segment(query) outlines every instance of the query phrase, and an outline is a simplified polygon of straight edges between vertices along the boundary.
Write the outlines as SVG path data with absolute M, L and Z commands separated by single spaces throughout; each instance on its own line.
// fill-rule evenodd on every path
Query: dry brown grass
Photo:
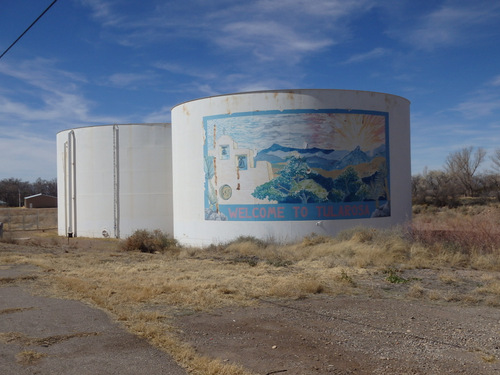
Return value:
M 343 232 L 334 238 L 310 235 L 297 244 L 286 245 L 247 237 L 204 249 L 180 248 L 164 253 L 153 254 L 120 250 L 120 243 L 112 240 L 66 239 L 43 238 L 39 243 L 33 241 L 29 244 L 0 244 L 0 264 L 23 263 L 37 265 L 46 271 L 37 281 L 38 286 L 43 286 L 54 295 L 85 300 L 105 310 L 132 332 L 146 338 L 153 344 L 171 354 L 177 362 L 194 374 L 249 374 L 242 368 L 198 355 L 196 351 L 178 338 L 174 318 L 179 315 L 231 306 L 247 306 L 255 304 L 261 299 L 295 299 L 314 294 L 354 294 L 383 295 L 388 288 L 406 298 L 465 303 L 483 303 L 496 306 L 500 305 L 500 240 L 496 226 L 500 220 L 500 210 L 494 208 L 474 211 L 447 210 L 417 215 L 411 227 L 388 230 L 357 228 Z M 401 284 L 387 280 L 387 270 L 397 270 L 397 277 L 404 278 L 404 272 L 419 269 L 435 270 L 436 277 L 434 281 L 406 278 Z M 472 236 L 456 233 L 463 227 L 481 234 Z M 474 272 L 475 277 L 456 274 L 456 269 Z
M 19 352 L 16 356 L 16 360 L 21 364 L 26 366 L 33 365 L 37 363 L 43 358 L 47 356 L 45 353 L 41 353 L 31 350 L 24 350 L 26 351 Z

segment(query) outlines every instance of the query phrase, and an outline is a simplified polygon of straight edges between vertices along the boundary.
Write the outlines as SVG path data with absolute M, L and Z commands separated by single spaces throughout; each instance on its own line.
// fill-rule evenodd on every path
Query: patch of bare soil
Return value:
M 180 337 L 195 347 L 200 353 L 242 365 L 246 368 L 260 374 L 489 374 L 500 373 L 500 314 L 497 308 L 485 306 L 463 306 L 396 299 L 362 297 L 358 296 L 322 296 L 308 299 L 289 301 L 262 301 L 257 307 L 219 310 L 212 313 L 203 313 L 177 317 Z

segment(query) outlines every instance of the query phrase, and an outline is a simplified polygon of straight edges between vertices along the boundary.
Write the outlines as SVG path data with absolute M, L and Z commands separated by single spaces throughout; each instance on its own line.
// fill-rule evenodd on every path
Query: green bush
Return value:
M 149 231 L 141 229 L 142 230 L 137 230 L 122 243 L 122 249 L 126 251 L 136 251 L 138 250 L 145 253 L 154 253 L 178 250 L 179 246 L 177 240 L 171 238 L 160 230 Z

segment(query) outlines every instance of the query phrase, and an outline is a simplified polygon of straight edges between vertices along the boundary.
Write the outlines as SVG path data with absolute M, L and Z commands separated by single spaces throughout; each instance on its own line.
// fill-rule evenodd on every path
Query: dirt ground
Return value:
M 497 308 L 441 305 L 392 299 L 369 298 L 365 296 L 326 296 L 293 301 L 264 301 L 257 307 L 238 309 L 226 309 L 215 312 L 179 317 L 178 322 L 181 336 L 201 353 L 239 364 L 259 374 L 433 374 L 500 374 L 500 365 L 497 359 L 500 355 L 500 313 Z
M 257 374 L 456 374 L 500 374 L 500 311 L 497 304 L 479 303 L 467 305 L 462 301 L 431 301 L 427 299 L 411 299 L 407 297 L 408 285 L 394 284 L 375 285 L 384 277 L 372 278 L 360 282 L 357 295 L 328 296 L 320 294 L 294 300 L 262 299 L 255 306 L 243 308 L 225 308 L 207 313 L 190 311 L 180 312 L 175 316 L 173 323 L 181 340 L 195 348 L 198 353 L 229 363 L 241 365 L 246 369 Z M 110 317 L 105 314 L 94 314 L 89 307 L 69 301 L 57 300 L 65 316 L 81 316 L 76 321 L 80 326 L 61 333 L 59 327 L 50 321 L 52 314 L 38 314 L 39 308 L 25 309 L 36 302 L 16 303 L 12 294 L 7 293 L 1 301 L 0 322 L 1 332 L 20 331 L 31 326 L 34 331 L 24 333 L 31 337 L 40 336 L 40 326 L 57 330 L 44 336 L 70 335 L 76 332 L 100 332 L 97 336 L 91 335 L 58 342 L 59 353 L 71 352 L 80 363 L 99 364 L 95 358 L 106 358 L 107 367 L 119 362 L 130 370 L 138 359 L 134 345 L 148 356 L 160 361 L 154 364 L 150 374 L 170 374 L 171 357 L 164 357 L 143 340 L 135 343 L 129 336 L 125 352 L 117 354 L 116 349 L 123 346 L 123 339 L 114 326 L 104 322 Z M 49 362 L 67 369 L 70 358 L 49 353 L 54 347 L 35 347 L 48 355 L 18 373 L 56 374 L 46 369 Z M 432 284 L 437 280 L 438 271 L 419 269 L 400 275 L 407 278 L 418 278 Z M 20 351 L 22 345 L 15 342 L 16 347 L 4 341 L 0 348 L 0 358 L 14 358 L 14 349 Z M 81 358 L 78 343 L 87 342 L 82 349 L 89 350 L 104 338 L 108 337 L 105 345 L 95 346 L 100 353 L 92 352 L 90 358 Z M 478 285 L 451 285 L 442 294 L 465 293 Z M 37 278 L 23 279 L 22 283 L 36 289 Z M 92 316 L 91 326 L 85 327 L 81 325 L 85 316 Z M 17 315 L 21 319 L 14 328 L 7 320 Z M 14 285 L 10 281 L 3 285 L 4 292 L 12 292 Z M 19 361 L 6 369 L 21 368 Z M 13 265 L 0 265 L 4 273 Z M 474 279 L 472 270 L 451 272 L 469 272 L 469 279 Z M 4 245 L 0 251 L 10 252 L 9 245 Z M 48 251 L 37 246 L 31 251 Z M 100 373 L 135 373 L 133 372 L 109 372 Z

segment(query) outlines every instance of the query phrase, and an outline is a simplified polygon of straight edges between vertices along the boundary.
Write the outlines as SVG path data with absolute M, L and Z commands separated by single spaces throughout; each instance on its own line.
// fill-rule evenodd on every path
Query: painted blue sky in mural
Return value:
M 489 0 L 390 1 L 386 0 L 287 0 L 279 1 L 257 0 L 170 1 L 160 0 L 59 0 L 50 10 L 0 61 L 0 151 L 6 162 L 0 164 L 0 178 L 15 177 L 30 180 L 56 177 L 56 153 L 55 134 L 60 130 L 89 125 L 155 122 L 170 122 L 170 108 L 180 103 L 207 96 L 254 90 L 325 88 L 374 91 L 403 96 L 411 101 L 412 173 L 421 173 L 425 166 L 440 170 L 448 153 L 466 146 L 483 146 L 490 154 L 500 143 L 500 2 Z M 5 50 L 53 0 L 3 0 L 0 15 L 0 50 Z
M 353 219 L 390 216 L 388 176 L 389 147 L 387 140 L 389 128 L 389 116 L 384 112 L 333 110 L 303 110 L 261 111 L 218 115 L 204 117 L 205 220 L 320 220 Z M 386 203 L 385 212 L 380 208 Z
M 346 150 L 351 151 L 359 146 L 364 152 L 370 152 L 386 143 L 386 130 L 385 117 L 375 114 L 370 115 L 365 113 L 360 115 L 341 113 L 334 111 L 330 113 L 306 111 L 302 114 L 290 110 L 290 113 L 272 113 L 272 115 L 252 115 L 241 114 L 230 116 L 223 116 L 209 121 L 210 126 L 216 125 L 218 134 L 227 134 L 237 141 L 239 146 L 259 150 L 268 148 L 275 144 L 300 149 L 316 148 L 330 150 Z M 208 144 L 213 144 L 213 132 L 206 133 Z M 255 134 L 259 134 L 256 140 Z

